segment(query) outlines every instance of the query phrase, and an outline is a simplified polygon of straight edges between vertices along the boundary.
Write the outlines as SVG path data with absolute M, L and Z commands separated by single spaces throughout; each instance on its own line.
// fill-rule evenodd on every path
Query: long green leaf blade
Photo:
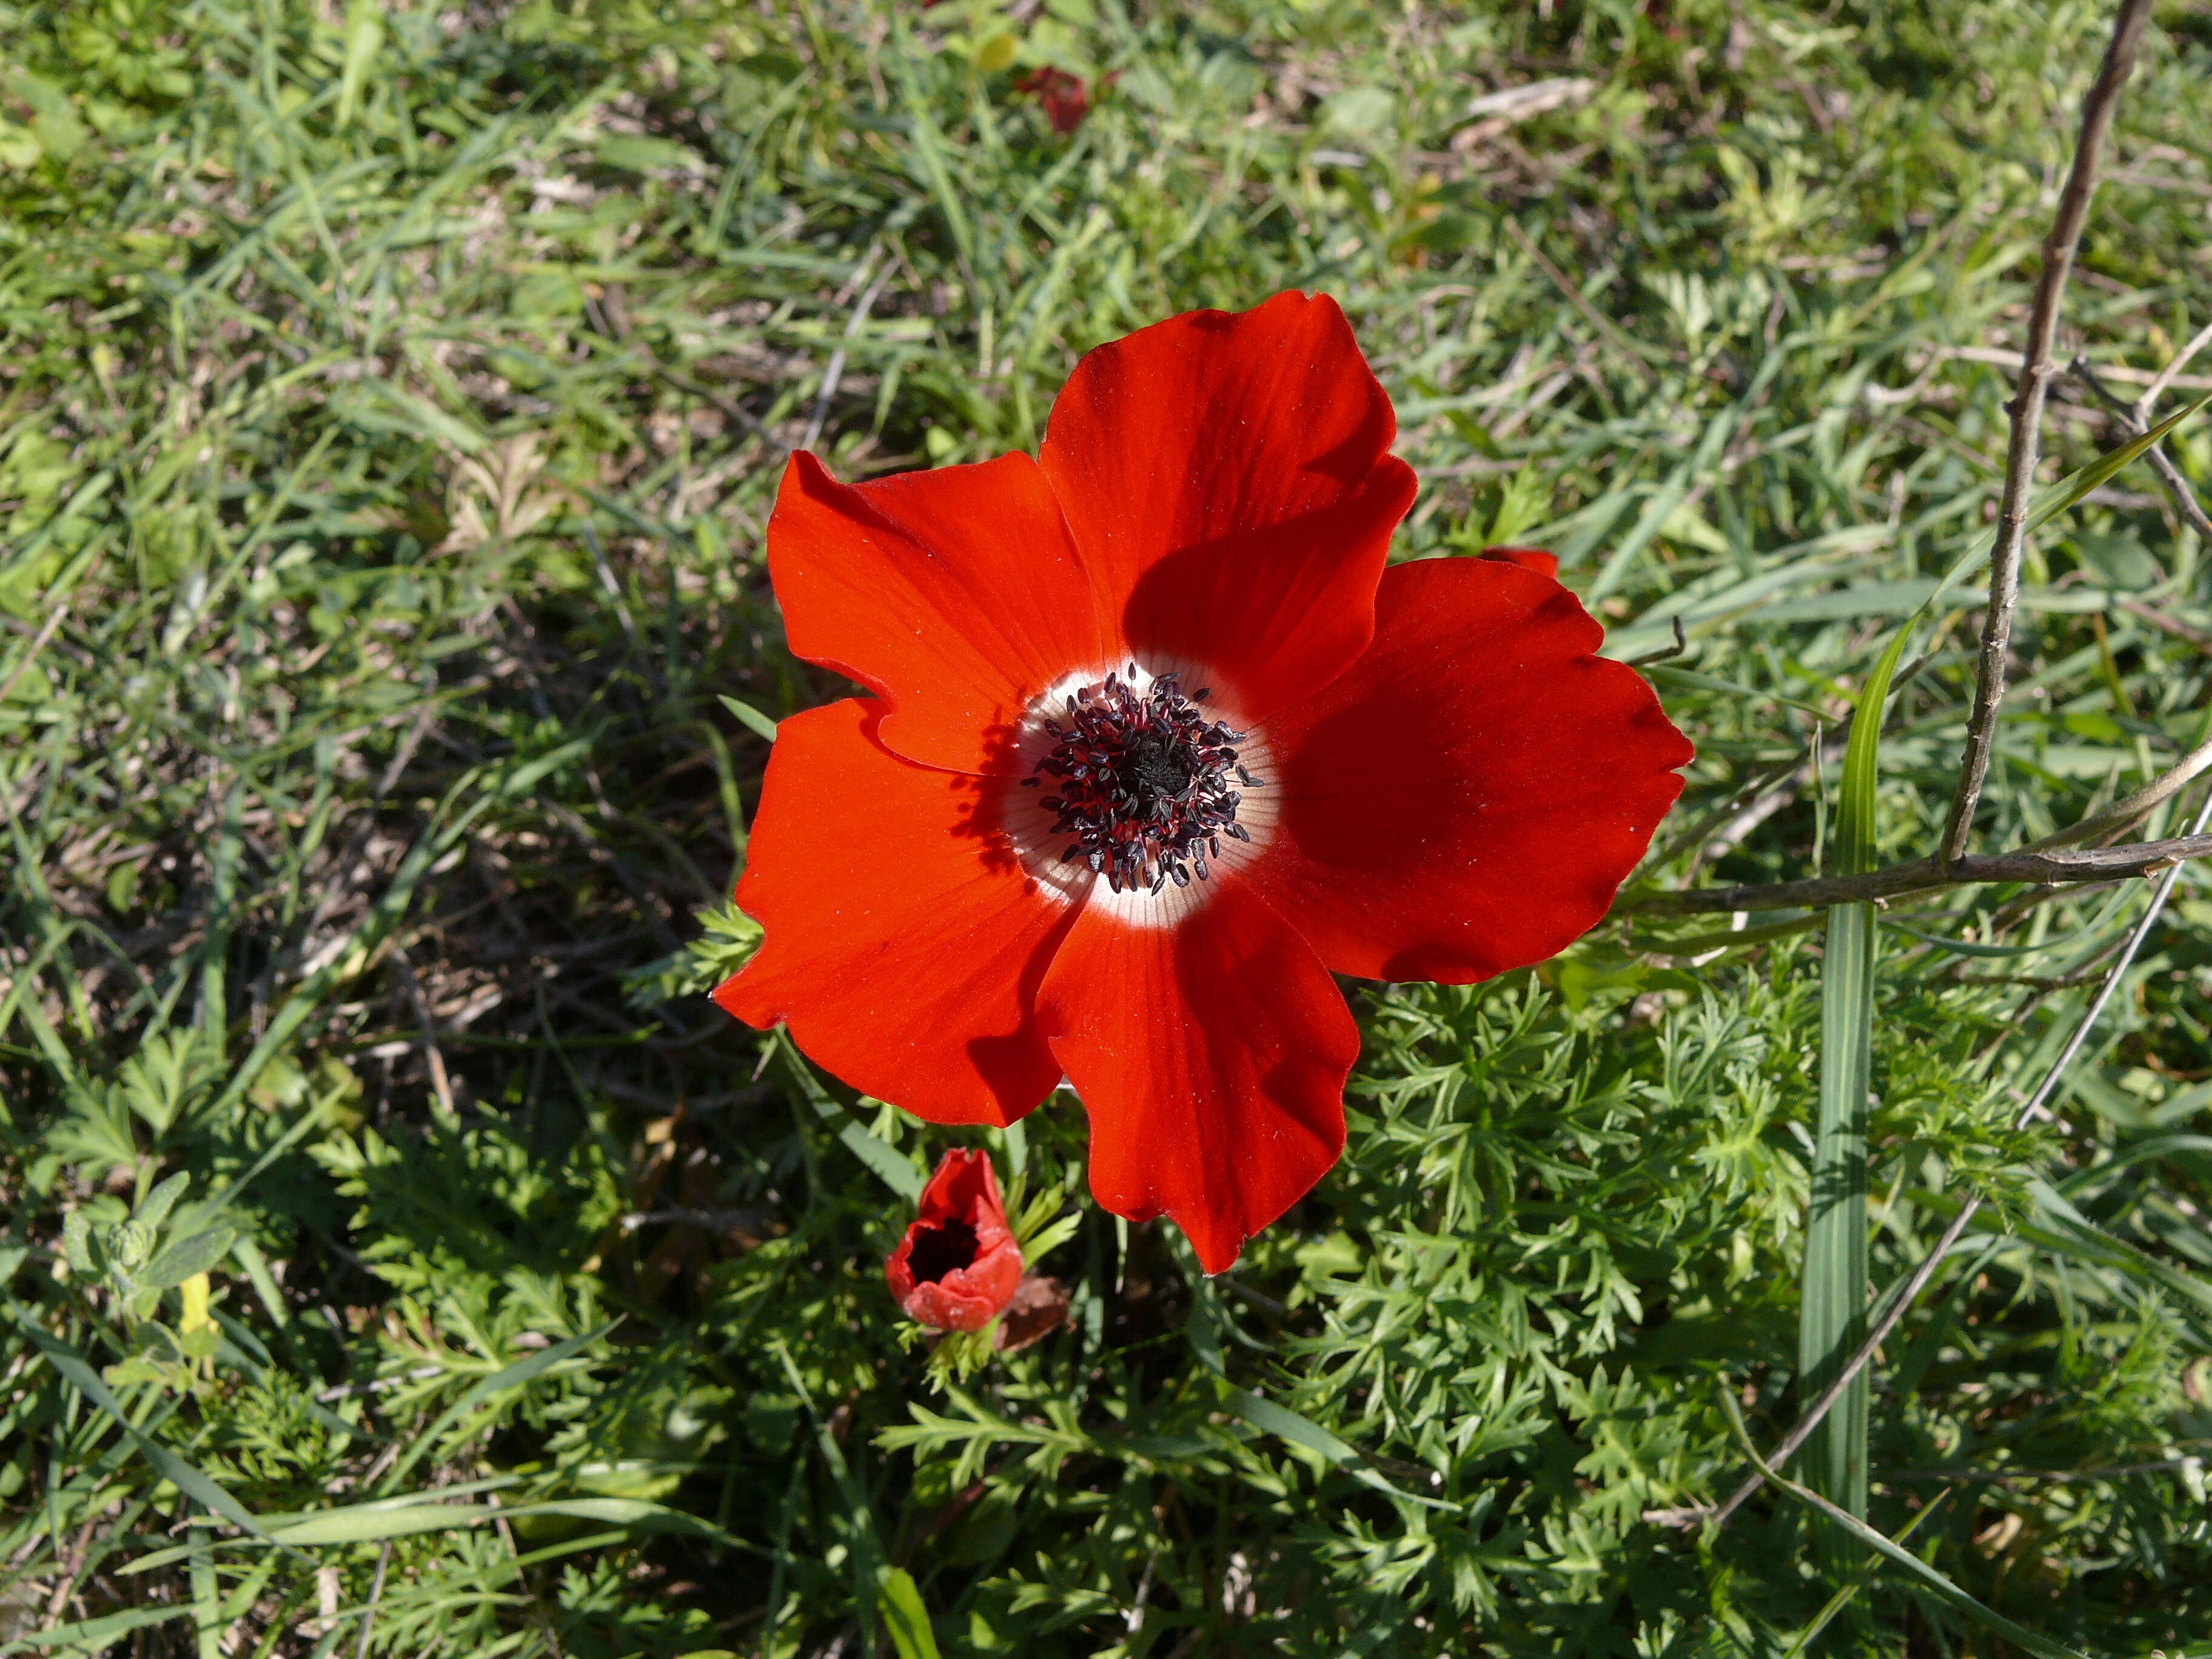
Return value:
M 1867 1309 L 1866 1121 L 1870 1066 L 1875 944 L 1873 906 L 1855 902 L 1830 908 L 1824 959 L 1820 1097 L 1806 1240 L 1800 1327 L 1800 1398 L 1808 1401 L 1825 1391 L 1863 1338 Z M 1887 694 L 1910 630 L 1899 629 L 1865 684 L 1846 750 L 1837 822 L 1836 872 L 1859 874 L 1873 866 L 1879 735 Z M 1855 1516 L 1864 1516 L 1867 1498 L 1868 1378 L 1861 1372 L 1808 1443 L 1805 1464 L 1814 1488 Z M 1844 1572 L 1858 1552 L 1847 1550 L 1834 1565 Z

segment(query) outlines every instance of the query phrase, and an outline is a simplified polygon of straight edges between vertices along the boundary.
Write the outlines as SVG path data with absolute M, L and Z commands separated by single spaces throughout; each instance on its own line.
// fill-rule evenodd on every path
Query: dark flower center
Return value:
M 908 1261 L 916 1284 L 940 1282 L 948 1273 L 970 1267 L 977 1256 L 977 1236 L 972 1224 L 957 1218 L 917 1228 Z
M 1199 707 L 1210 694 L 1205 687 L 1185 695 L 1176 674 L 1163 675 L 1139 691 L 1133 663 L 1127 681 L 1115 672 L 1065 697 L 1065 716 L 1042 722 L 1056 745 L 1024 784 L 1035 788 L 1050 776 L 1057 792 L 1040 803 L 1057 816 L 1051 833 L 1074 837 L 1060 857 L 1106 877 L 1115 892 L 1143 888 L 1158 894 L 1170 881 L 1179 887 L 1209 878 L 1208 859 L 1219 860 L 1219 836 L 1249 840 L 1237 819 L 1242 797 L 1233 784 L 1251 787 L 1264 784 L 1238 764 L 1237 749 L 1247 737 L 1207 717 Z

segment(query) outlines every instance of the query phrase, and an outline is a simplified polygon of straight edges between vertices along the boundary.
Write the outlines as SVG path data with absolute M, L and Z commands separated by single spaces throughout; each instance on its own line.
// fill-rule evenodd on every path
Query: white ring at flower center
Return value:
M 1071 835 L 1052 831 L 1056 814 L 1041 805 L 1050 787 L 1009 787 L 1005 795 L 1005 830 L 1014 853 L 1040 890 L 1067 902 L 1088 905 L 1136 927 L 1172 927 L 1206 904 L 1220 880 L 1249 867 L 1271 840 L 1277 819 L 1280 782 L 1273 753 L 1261 733 L 1246 722 L 1201 667 L 1132 657 L 1064 674 L 1030 703 L 1013 738 L 1015 778 L 1032 777 L 1060 741 L 1044 727 L 1046 720 L 1065 720 L 1066 700 L 1085 687 L 1100 684 L 1111 672 L 1143 696 L 1162 676 L 1174 672 L 1188 693 L 1205 687 L 1212 690 L 1204 707 L 1215 717 L 1248 737 L 1237 745 L 1239 763 L 1261 782 L 1240 787 L 1237 823 L 1250 840 L 1220 837 L 1218 857 L 1208 852 L 1209 877 L 1179 887 L 1170 882 L 1158 894 L 1143 888 L 1117 891 L 1085 864 L 1066 862 L 1061 856 L 1075 842 Z

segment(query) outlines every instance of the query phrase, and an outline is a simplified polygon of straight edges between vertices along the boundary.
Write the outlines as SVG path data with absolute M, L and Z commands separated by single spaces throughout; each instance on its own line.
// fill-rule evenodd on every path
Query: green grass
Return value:
M 1304 286 L 1339 295 L 1393 397 L 1422 487 L 1400 555 L 1548 544 L 1626 656 L 1691 640 L 1651 678 L 1701 752 L 1644 881 L 1812 874 L 1832 844 L 1838 754 L 1808 755 L 1993 508 L 2027 286 L 2109 18 L 2080 5 L 1250 5 L 1159 9 L 583 0 L 441 10 L 279 0 L 0 0 L 0 1652 L 889 1655 L 976 1655 L 1781 1654 L 1817 1621 L 1809 1651 L 2008 1652 L 1931 1581 L 1879 1560 L 1840 1619 L 1814 1530 L 1778 1495 L 1708 1539 L 1641 1517 L 1725 1495 L 1746 1472 L 1720 1389 L 1764 1447 L 1791 1423 L 1821 1026 L 1818 936 L 1777 930 L 1712 957 L 1707 922 L 1607 926 L 1554 963 L 1478 988 L 1367 988 L 1346 1160 L 1225 1279 L 1203 1280 L 1176 1235 L 1091 1209 L 1046 1265 L 1073 1287 L 1072 1328 L 944 1392 L 902 1341 L 880 1273 L 915 1170 L 957 1139 L 844 1095 L 699 994 L 753 939 L 724 908 L 768 746 L 756 726 L 842 691 L 783 649 L 761 537 L 784 454 L 807 435 L 845 477 L 1030 447 L 1079 352 L 1172 312 Z M 2212 890 L 2193 868 L 2043 1126 L 2010 1127 L 2148 890 L 1936 895 L 1880 912 L 1866 1185 L 1874 1284 L 1909 1273 L 1967 1192 L 1992 1202 L 1875 1370 L 1867 1513 L 1982 1604 L 2053 1642 L 2111 1655 L 2212 1644 L 2212 1548 L 2199 1456 L 2212 1437 Z M 2151 777 L 2203 732 L 2212 567 L 2139 465 L 2035 537 L 1981 845 L 2049 834 Z M 2069 300 L 2066 334 L 2129 396 L 2212 315 L 2212 11 L 2160 6 Z M 1873 831 L 1880 860 L 1923 855 L 1941 834 L 1972 681 L 1972 589 L 1937 599 L 1935 653 L 1891 698 Z M 1082 1193 L 1080 1113 L 1063 1099 L 993 1143 L 1031 1191 Z M 1115 80 L 1065 139 L 1014 80 L 1043 64 Z M 2050 414 L 2052 477 L 2122 436 L 2071 380 Z M 1518 123 L 1468 117 L 1482 94 L 1551 76 L 1589 83 Z M 1783 803 L 1706 854 L 1739 795 L 1796 777 Z M 2168 447 L 2212 495 L 2212 434 L 2192 423 Z

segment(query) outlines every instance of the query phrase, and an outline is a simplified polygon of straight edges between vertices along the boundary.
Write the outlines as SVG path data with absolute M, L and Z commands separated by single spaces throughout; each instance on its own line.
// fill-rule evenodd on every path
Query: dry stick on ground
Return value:
M 2187 859 L 2212 856 L 2212 836 L 2195 836 L 2087 849 L 2027 850 L 1963 858 L 1947 868 L 1934 856 L 1889 866 L 1863 875 L 1655 894 L 1622 904 L 1619 913 L 1644 915 L 1678 915 L 1808 908 L 1844 902 L 1878 902 L 1910 894 L 1985 883 L 2030 883 L 2045 884 L 2106 881 L 2117 877 L 2151 876 Z
M 1632 365 L 1650 387 L 1656 390 L 1661 383 L 1657 372 L 1643 358 L 1629 338 L 1591 304 L 1586 296 L 1509 216 L 1499 222 L 1515 245 L 1526 253 L 1583 319 Z
M 383 1542 L 378 1559 L 371 1593 L 364 1612 L 356 1659 L 367 1659 L 374 1620 L 385 1584 L 392 1542 L 388 1539 Z
M 1980 883 L 2027 882 L 2041 884 L 2100 882 L 2123 878 L 2154 875 L 2182 859 L 2212 855 L 2212 837 L 2199 836 L 2069 851 L 2073 843 L 2120 833 L 2137 823 L 2212 767 L 2212 740 L 2207 740 L 2147 785 L 2106 811 L 2022 848 L 2003 854 L 1969 856 L 1945 869 L 1936 857 L 1922 859 L 1854 876 L 1645 894 L 1625 900 L 1616 909 L 1621 915 L 1674 915 L 1788 908 L 1856 902 L 1877 902 L 1908 894 Z
M 55 606 L 44 625 L 34 637 L 4 682 L 0 684 L 0 703 L 4 703 L 19 682 L 27 673 L 40 653 L 59 629 L 70 609 L 67 599 Z
M 842 380 L 849 349 L 892 272 L 892 264 L 886 259 L 869 283 L 850 315 L 844 333 L 826 365 L 813 412 L 798 448 L 811 451 L 820 436 L 832 401 Z
M 1805 1413 L 1766 1460 L 1769 1469 L 1781 1469 L 1833 1407 L 1854 1377 L 1869 1364 L 1881 1345 L 1964 1235 L 1984 1200 L 1978 1194 L 1967 1200 L 1936 1244 L 1876 1319 L 1864 1340 L 1820 1397 Z M 2179 866 L 2167 870 L 2151 903 L 2065 1046 L 2014 1122 L 2017 1130 L 2045 1114 L 2047 1103 L 2110 1001 L 2164 909 L 2181 873 Z M 1648 1511 L 1644 1518 L 1666 1525 L 1686 1527 L 1707 1521 L 1723 1526 L 1765 1480 L 1764 1472 L 1750 1477 L 1720 1506 Z M 2202 834 L 2212 820 L 2212 795 L 2197 813 L 2191 841 L 2212 841 Z
M 1990 595 L 1980 649 L 1975 702 L 1968 726 L 1966 747 L 1939 859 L 1947 868 L 1962 861 L 1972 838 L 1972 819 L 1990 766 L 1997 713 L 2006 690 L 2011 627 L 2040 445 L 2040 422 L 2049 382 L 2058 373 L 2052 355 L 2062 298 L 2095 189 L 2098 160 L 2150 13 L 2150 0 L 2122 0 L 2110 42 L 2087 100 L 2073 165 L 2047 240 L 2033 297 L 2023 364 L 2010 414 L 2010 437 L 1992 562 Z
M 2152 446 L 2142 457 L 2151 464 L 2182 517 L 2209 544 L 2212 544 L 2212 519 L 2197 500 L 2193 490 L 2160 444 Z M 2149 428 L 2148 412 L 2142 402 L 2131 406 L 2109 391 L 2085 356 L 2076 356 L 2068 370 L 2115 415 L 2130 437 L 2141 438 Z
M 2136 411 L 2148 427 L 2149 416 L 2158 398 L 2172 385 L 2197 354 L 2212 343 L 2212 324 L 2209 324 L 2196 334 L 2154 378 L 2137 401 Z
M 2142 602 L 2130 599 L 2121 599 L 2118 608 L 2157 629 L 2194 646 L 2204 652 L 2212 653 L 2212 635 L 2163 615 Z
M 404 949 L 394 952 L 394 963 L 420 1025 L 420 1044 L 426 1060 L 435 1097 L 441 1109 L 449 1116 L 456 1110 L 449 1078 L 436 1038 L 436 1030 L 428 1006 Z

